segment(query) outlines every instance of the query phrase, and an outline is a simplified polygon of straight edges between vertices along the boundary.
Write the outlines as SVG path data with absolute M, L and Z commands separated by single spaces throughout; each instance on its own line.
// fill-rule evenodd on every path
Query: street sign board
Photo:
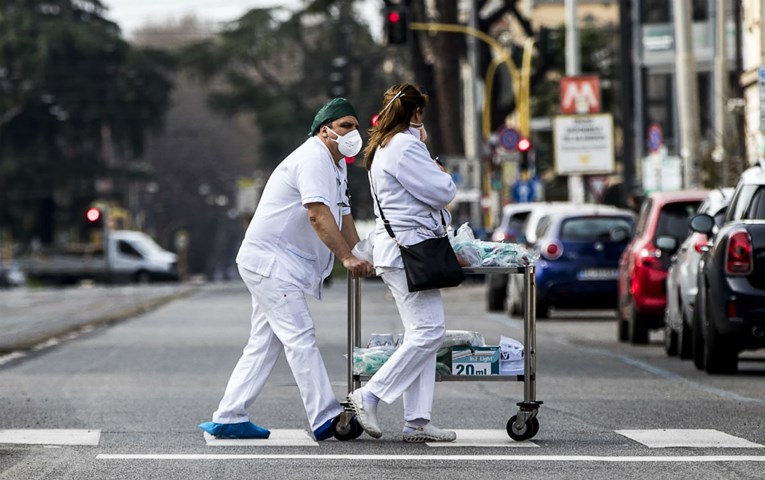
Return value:
M 663 143 L 663 132 L 661 126 L 655 123 L 654 123 L 649 126 L 648 133 L 648 144 L 650 153 L 657 153 L 660 149 Z
M 498 133 L 498 143 L 504 148 L 508 150 L 512 150 L 516 149 L 519 139 L 520 141 L 521 135 L 516 129 L 504 127 Z
M 574 114 L 597 113 L 601 111 L 601 96 L 598 76 L 572 76 L 561 78 L 560 87 L 560 105 L 561 113 L 566 114 Z
M 555 170 L 558 175 L 583 174 L 608 174 L 614 172 L 614 157 L 613 118 L 611 114 L 593 114 L 589 115 L 562 115 L 554 117 L 553 130 L 554 151 L 555 159 Z

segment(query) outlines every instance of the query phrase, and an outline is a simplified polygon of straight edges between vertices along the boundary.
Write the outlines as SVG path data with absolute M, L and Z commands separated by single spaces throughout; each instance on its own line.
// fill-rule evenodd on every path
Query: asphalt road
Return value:
M 264 392 L 251 408 L 252 419 L 286 441 L 254 445 L 208 445 L 196 424 L 210 419 L 248 334 L 249 296 L 241 283 L 207 285 L 190 295 L 133 318 L 78 332 L 73 338 L 13 357 L 1 357 L 0 379 L 0 479 L 223 479 L 246 478 L 522 479 L 705 478 L 765 478 L 765 353 L 748 354 L 736 376 L 710 376 L 675 358 L 666 358 L 657 332 L 647 347 L 618 344 L 613 314 L 597 312 L 558 315 L 537 325 L 537 399 L 545 401 L 539 411 L 540 431 L 530 442 L 512 442 L 503 430 L 523 396 L 522 382 L 445 382 L 437 384 L 433 421 L 440 426 L 458 430 L 458 445 L 443 447 L 404 444 L 401 440 L 402 402 L 380 406 L 380 422 L 385 435 L 378 441 L 364 434 L 354 441 L 311 442 L 306 433 L 308 427 L 296 387 L 284 359 L 279 361 Z M 346 291 L 343 282 L 334 283 L 322 302 L 311 301 L 319 341 L 338 399 L 346 394 Z M 523 340 L 521 320 L 485 311 L 483 286 L 474 284 L 444 291 L 449 328 L 482 332 L 488 344 L 497 344 L 500 334 Z M 363 282 L 362 339 L 373 333 L 399 333 L 401 327 L 392 301 L 379 281 Z M 64 445 L 59 436 L 73 442 L 79 432 L 89 437 L 91 445 Z M 21 444 L 18 435 L 46 435 L 35 444 Z M 653 442 L 664 441 L 685 445 L 662 448 Z

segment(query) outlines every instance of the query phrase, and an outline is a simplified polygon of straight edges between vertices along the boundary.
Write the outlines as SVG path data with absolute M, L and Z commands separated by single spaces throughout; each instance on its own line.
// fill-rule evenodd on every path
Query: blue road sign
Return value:
M 662 145 L 663 141 L 663 133 L 660 125 L 656 124 L 651 124 L 648 131 L 648 142 L 649 150 L 652 154 L 658 152 Z
M 504 148 L 508 150 L 512 150 L 516 149 L 518 142 L 521 137 L 520 133 L 514 128 L 507 128 L 505 127 L 500 130 L 498 134 L 498 141 L 500 145 Z

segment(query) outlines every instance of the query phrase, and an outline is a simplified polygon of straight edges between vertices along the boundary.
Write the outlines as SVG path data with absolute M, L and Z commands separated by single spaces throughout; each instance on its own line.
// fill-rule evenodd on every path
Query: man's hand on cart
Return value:
M 456 254 L 457 259 L 460 266 L 465 267 L 469 267 L 471 266 L 469 261 L 462 256 L 458 254 Z
M 344 267 L 350 271 L 353 278 L 368 277 L 373 276 L 374 272 L 373 266 L 368 262 L 352 255 L 342 261 Z

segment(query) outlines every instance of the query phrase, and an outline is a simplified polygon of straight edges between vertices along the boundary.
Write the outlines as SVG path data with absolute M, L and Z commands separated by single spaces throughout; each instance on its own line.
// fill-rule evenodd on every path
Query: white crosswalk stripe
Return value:
M 712 429 L 654 429 L 652 430 L 616 430 L 617 433 L 640 443 L 650 448 L 674 448 L 678 447 L 697 448 L 765 448 L 759 444 Z
M 272 431 L 268 439 L 220 439 L 212 436 L 205 432 L 204 437 L 208 446 L 222 447 L 243 446 L 277 446 L 281 447 L 288 446 L 318 446 L 318 444 L 306 430 L 276 429 Z
M 85 446 L 98 446 L 100 441 L 101 430 L 65 429 L 6 429 L 0 431 L 0 444 L 48 445 Z

